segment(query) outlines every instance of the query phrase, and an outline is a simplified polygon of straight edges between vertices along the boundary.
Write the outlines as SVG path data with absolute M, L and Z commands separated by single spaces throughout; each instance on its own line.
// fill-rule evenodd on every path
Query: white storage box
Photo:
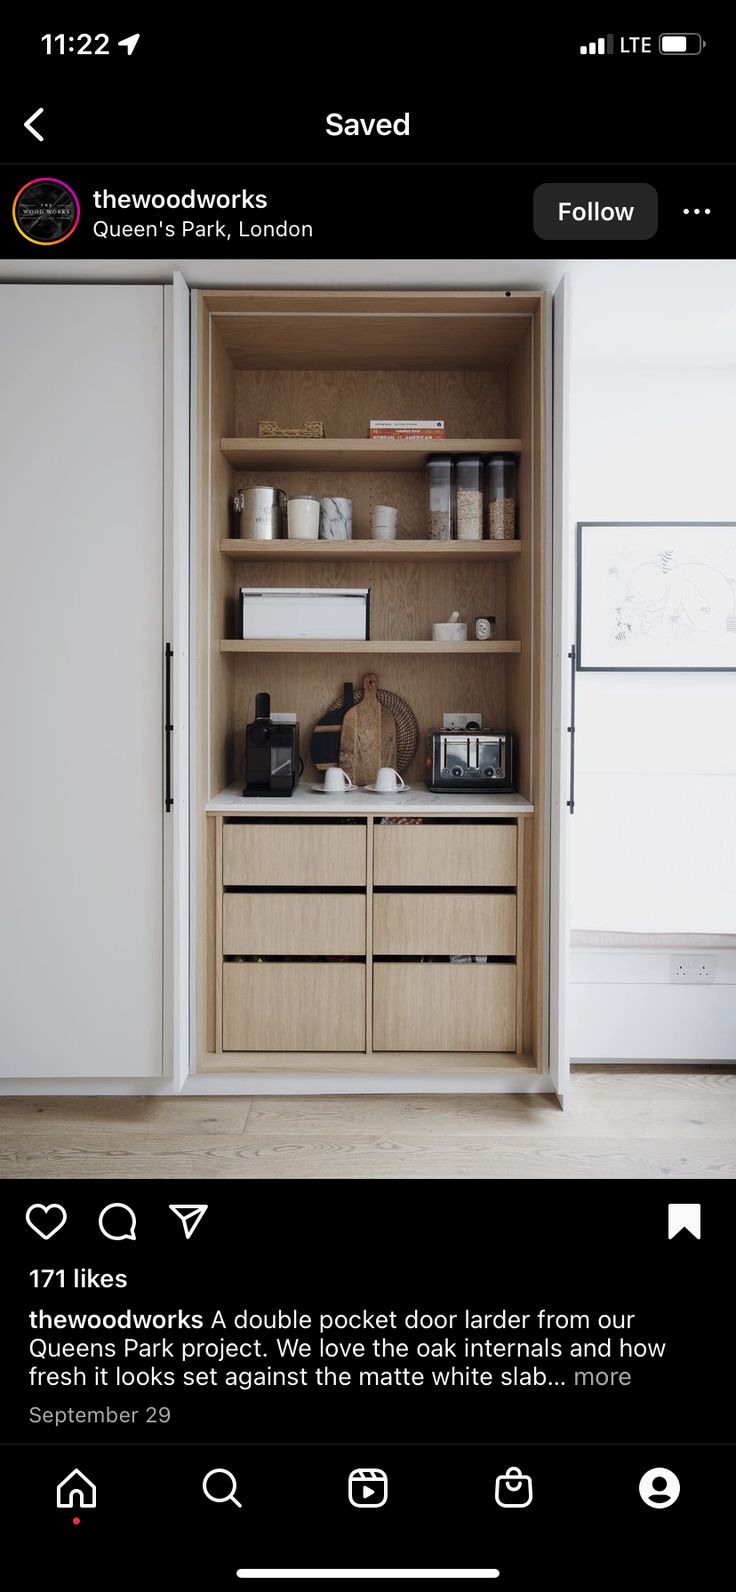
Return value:
M 243 639 L 326 639 L 355 640 L 370 639 L 370 589 L 318 588 L 241 588 L 241 635 Z

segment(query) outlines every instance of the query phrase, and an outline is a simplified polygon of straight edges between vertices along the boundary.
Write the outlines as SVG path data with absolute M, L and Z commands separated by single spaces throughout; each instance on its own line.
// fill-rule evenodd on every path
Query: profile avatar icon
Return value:
M 657 1467 L 646 1472 L 642 1477 L 639 1484 L 639 1490 L 642 1500 L 647 1506 L 657 1509 L 667 1508 L 676 1502 L 680 1491 L 680 1483 L 675 1473 L 663 1467 Z
M 60 179 L 44 177 L 31 179 L 23 185 L 15 196 L 12 208 L 12 216 L 15 227 L 27 242 L 44 247 L 49 247 L 66 241 L 78 227 L 80 215 L 80 205 L 78 197 L 70 185 Z

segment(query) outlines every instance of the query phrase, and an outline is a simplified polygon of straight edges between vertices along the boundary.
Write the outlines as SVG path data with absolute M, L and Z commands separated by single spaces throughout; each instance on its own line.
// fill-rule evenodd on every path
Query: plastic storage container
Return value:
M 472 540 L 480 540 L 483 536 L 483 468 L 481 456 L 462 456 L 455 459 L 454 480 L 454 514 L 455 534 L 457 539 Z
M 506 454 L 488 455 L 486 463 L 486 513 L 489 538 L 496 540 L 513 540 L 518 535 L 518 459 L 516 455 Z
M 449 540 L 452 536 L 453 484 L 453 459 L 442 456 L 428 460 L 427 468 L 429 521 L 429 537 L 433 540 Z

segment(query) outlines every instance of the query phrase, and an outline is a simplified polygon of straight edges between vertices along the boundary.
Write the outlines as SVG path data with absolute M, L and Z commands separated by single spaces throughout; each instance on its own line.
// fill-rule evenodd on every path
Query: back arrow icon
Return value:
M 43 112 L 44 107 L 39 107 L 24 123 L 24 128 L 28 130 L 37 140 L 44 141 L 43 135 L 32 125 Z

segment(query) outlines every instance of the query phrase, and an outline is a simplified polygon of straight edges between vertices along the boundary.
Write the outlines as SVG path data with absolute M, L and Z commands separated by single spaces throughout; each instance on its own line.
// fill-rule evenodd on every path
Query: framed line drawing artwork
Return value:
M 577 524 L 577 600 L 576 667 L 580 670 L 684 671 L 736 669 L 736 522 L 581 522 Z

